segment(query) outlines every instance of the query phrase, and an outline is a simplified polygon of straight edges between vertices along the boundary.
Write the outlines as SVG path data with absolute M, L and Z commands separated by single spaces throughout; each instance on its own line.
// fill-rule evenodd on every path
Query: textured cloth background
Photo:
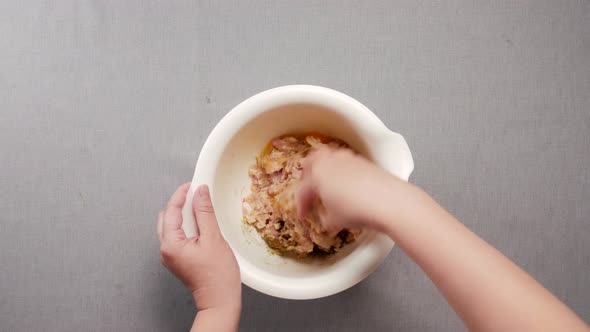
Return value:
M 236 104 L 259 91 L 286 84 L 305 83 L 330 87 L 351 95 L 372 109 L 390 128 L 404 135 L 414 154 L 416 169 L 411 180 L 429 192 L 469 227 L 514 260 L 584 318 L 590 322 L 590 20 L 590 1 L 238 1 L 4 1 L 0 6 L 0 331 L 179 331 L 190 327 L 195 310 L 190 294 L 160 265 L 155 230 L 156 214 L 179 183 L 190 180 L 200 148 L 217 121 Z M 241 331 L 458 331 L 464 327 L 426 276 L 396 247 L 380 269 L 368 279 L 346 292 L 324 299 L 300 302 L 275 299 L 245 288 Z

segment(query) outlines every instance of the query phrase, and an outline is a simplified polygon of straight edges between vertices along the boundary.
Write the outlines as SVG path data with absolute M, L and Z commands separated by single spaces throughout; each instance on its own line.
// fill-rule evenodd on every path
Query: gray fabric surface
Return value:
M 590 173 L 590 2 L 586 1 L 279 1 L 0 1 L 0 221 L 0 331 L 177 331 L 189 328 L 196 308 L 184 288 L 159 264 L 155 216 L 177 184 L 190 180 L 199 150 L 211 129 L 228 110 L 244 99 L 266 88 L 295 83 L 317 84 L 342 91 L 365 103 L 392 129 L 404 134 L 414 154 L 416 169 L 411 180 L 424 188 L 474 231 L 516 261 L 586 320 L 590 321 Z M 374 275 L 350 290 L 328 298 L 302 302 L 275 299 L 245 288 L 241 331 L 462 331 L 463 325 L 419 268 L 396 248 Z

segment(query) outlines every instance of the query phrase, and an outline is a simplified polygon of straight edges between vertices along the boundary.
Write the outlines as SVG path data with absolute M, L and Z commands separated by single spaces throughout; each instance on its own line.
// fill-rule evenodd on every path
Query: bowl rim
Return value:
M 208 136 L 200 152 L 191 186 L 183 210 L 183 227 L 187 233 L 196 233 L 190 203 L 196 187 L 200 184 L 206 184 L 210 186 L 213 204 L 215 208 L 215 190 L 212 185 L 216 175 L 216 166 L 220 160 L 227 144 L 244 125 L 266 111 L 276 107 L 290 104 L 313 103 L 339 111 L 361 120 L 357 125 L 365 128 L 366 133 L 374 132 L 376 126 L 386 132 L 391 133 L 378 117 L 365 106 L 351 97 L 340 92 L 324 87 L 309 85 L 288 85 L 267 90 L 254 95 L 237 105 L 220 120 Z M 377 233 L 371 240 L 364 244 L 357 258 L 346 266 L 345 273 L 338 274 L 338 278 L 331 278 L 330 274 L 308 277 L 297 277 L 298 282 L 291 282 L 295 279 L 270 273 L 255 266 L 234 249 L 234 254 L 240 268 L 242 282 L 253 289 L 272 296 L 289 299 L 313 299 L 328 296 L 346 290 L 363 280 L 377 269 L 395 245 L 389 237 Z M 408 165 L 401 176 L 406 182 L 413 169 L 413 161 L 410 153 Z M 401 135 L 397 134 L 402 141 L 407 146 Z M 187 222 L 187 218 L 192 219 L 192 223 Z M 357 248 L 352 252 L 356 254 Z

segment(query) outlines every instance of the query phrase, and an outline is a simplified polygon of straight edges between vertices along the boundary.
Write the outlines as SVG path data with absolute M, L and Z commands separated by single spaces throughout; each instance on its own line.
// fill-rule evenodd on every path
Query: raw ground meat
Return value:
M 303 136 L 284 136 L 273 139 L 256 160 L 255 164 L 251 166 L 248 172 L 252 182 L 251 193 L 243 200 L 243 210 L 244 222 L 255 227 L 270 247 L 282 254 L 293 254 L 299 257 L 303 257 L 313 253 L 334 253 L 346 244 L 355 240 L 360 232 L 356 230 L 343 229 L 332 237 L 324 231 L 318 221 L 317 214 L 314 210 L 308 218 L 300 219 L 297 214 L 295 204 L 295 193 L 302 169 L 302 162 L 311 149 L 324 146 L 336 149 L 349 148 L 347 144 L 339 140 L 319 135 L 311 134 Z

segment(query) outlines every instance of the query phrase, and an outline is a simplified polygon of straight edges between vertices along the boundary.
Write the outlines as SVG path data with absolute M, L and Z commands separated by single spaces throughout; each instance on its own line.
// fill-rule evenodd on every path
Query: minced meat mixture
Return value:
M 337 251 L 346 244 L 355 240 L 360 231 L 344 229 L 332 237 L 326 233 L 318 222 L 317 212 L 313 211 L 307 218 L 300 219 L 297 214 L 295 203 L 295 195 L 297 183 L 301 175 L 303 160 L 311 149 L 323 146 L 335 149 L 349 149 L 348 145 L 340 140 L 314 134 L 300 136 L 283 136 L 273 139 L 256 159 L 256 163 L 249 168 L 249 175 L 252 181 L 251 192 L 243 201 L 243 214 L 245 223 L 254 226 L 271 248 L 283 254 L 293 254 L 299 257 L 303 257 L 313 253 L 332 253 Z

